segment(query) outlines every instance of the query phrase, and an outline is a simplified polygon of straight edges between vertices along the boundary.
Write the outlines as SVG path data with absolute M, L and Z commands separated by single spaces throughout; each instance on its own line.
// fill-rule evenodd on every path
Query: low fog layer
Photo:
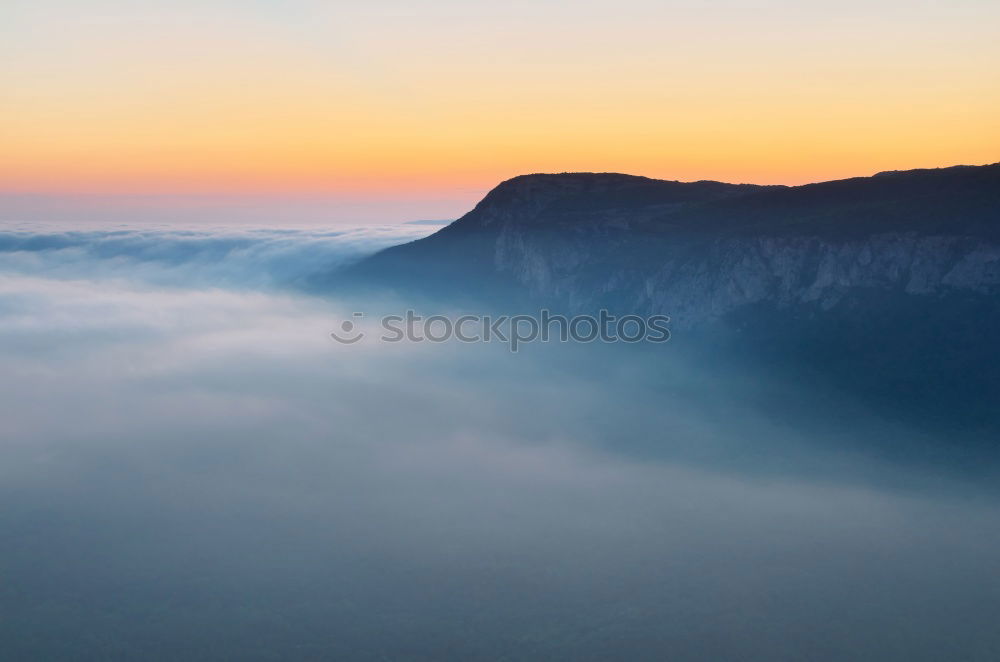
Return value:
M 7 272 L 61 277 L 114 278 L 173 286 L 227 287 L 241 289 L 303 286 L 310 277 L 320 276 L 359 257 L 392 245 L 426 236 L 435 230 L 436 226 L 415 224 L 362 226 L 327 229 L 302 227 L 268 228 L 237 224 L 223 225 L 192 224 L 185 229 L 174 226 L 123 224 L 112 227 L 89 227 L 71 224 L 7 223 L 0 226 L 0 266 Z
M 1000 656 L 995 617 L 1000 605 L 1000 510 L 989 479 L 872 450 L 950 442 L 864 416 L 826 394 L 715 366 L 704 372 L 681 338 L 656 348 L 535 345 L 513 356 L 503 345 L 334 343 L 327 334 L 354 309 L 280 288 L 383 244 L 425 234 L 428 227 L 372 234 L 113 232 L 72 233 L 9 231 L 0 236 L 0 594 L 0 642 L 10 659 L 528 659 L 991 660 Z M 786 409 L 802 406 L 818 415 L 795 417 Z

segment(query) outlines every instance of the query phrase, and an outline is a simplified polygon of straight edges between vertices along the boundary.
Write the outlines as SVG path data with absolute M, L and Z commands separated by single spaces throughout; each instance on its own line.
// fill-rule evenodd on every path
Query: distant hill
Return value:
M 706 181 L 683 183 L 616 174 L 581 173 L 519 176 L 497 186 L 472 211 L 429 237 L 382 251 L 358 265 L 348 274 L 350 281 L 368 286 L 462 296 L 503 293 L 580 309 L 616 303 L 645 312 L 672 312 L 678 320 L 703 321 L 755 301 L 833 301 L 851 287 L 897 288 L 916 294 L 951 290 L 992 291 L 1000 282 L 1000 271 L 994 250 L 1000 235 L 1000 164 L 905 171 L 794 187 L 737 185 Z
M 543 306 L 571 313 L 608 309 L 618 313 L 667 314 L 673 318 L 674 344 L 760 360 L 762 369 L 792 371 L 801 379 L 827 380 L 850 391 L 934 417 L 1000 430 L 1000 199 L 1000 164 L 895 172 L 794 187 L 738 185 L 707 181 L 683 183 L 617 174 L 578 173 L 525 175 L 503 182 L 462 218 L 426 238 L 379 252 L 336 277 L 340 286 L 484 306 L 529 309 Z

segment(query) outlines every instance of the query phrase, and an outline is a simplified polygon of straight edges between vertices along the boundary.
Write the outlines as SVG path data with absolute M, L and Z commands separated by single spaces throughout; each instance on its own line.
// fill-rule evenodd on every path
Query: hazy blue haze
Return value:
M 918 465 L 871 451 L 890 438 L 898 445 L 948 443 L 849 409 L 832 396 L 762 376 L 699 363 L 682 341 L 652 348 L 533 346 L 514 356 L 498 345 L 337 345 L 327 335 L 352 308 L 296 292 L 300 280 L 374 248 L 430 231 L 412 226 L 374 231 L 185 231 L 125 228 L 79 232 L 9 228 L 0 234 L 0 653 L 2 659 L 308 659 L 993 660 L 1000 656 L 1000 517 L 990 458 L 980 457 L 978 473 L 958 470 L 969 462 Z

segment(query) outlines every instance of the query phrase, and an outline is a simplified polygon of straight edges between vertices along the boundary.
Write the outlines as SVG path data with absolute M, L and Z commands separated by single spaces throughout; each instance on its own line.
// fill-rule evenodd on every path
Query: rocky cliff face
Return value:
M 749 360 L 764 374 L 791 373 L 794 380 L 824 381 L 869 403 L 949 428 L 973 427 L 992 440 L 1000 431 L 1000 350 L 994 339 L 1000 335 L 1000 169 L 1000 165 L 900 172 L 797 187 L 740 186 L 713 182 L 678 183 L 611 174 L 530 175 L 503 182 L 463 218 L 430 237 L 381 252 L 352 269 L 350 283 L 443 299 L 531 310 L 543 306 L 562 312 L 593 312 L 602 307 L 620 313 L 669 314 L 677 348 L 699 352 L 708 359 Z
M 1000 164 L 988 166 L 886 173 L 872 177 L 795 187 L 764 187 L 707 182 L 682 183 L 613 174 L 530 175 L 514 178 L 497 187 L 467 215 L 429 238 L 384 251 L 355 268 L 355 278 L 389 287 L 440 293 L 500 293 L 579 312 L 603 306 L 637 312 L 670 314 L 682 326 L 710 322 L 748 305 L 766 303 L 781 308 L 808 305 L 827 311 L 856 293 L 882 292 L 898 296 L 946 297 L 957 294 L 996 295 L 1000 289 Z
M 516 178 L 499 186 L 469 214 L 438 235 L 376 258 L 373 266 L 404 270 L 419 283 L 420 275 L 441 270 L 440 260 L 450 260 L 463 273 L 454 275 L 471 288 L 486 277 L 541 303 L 580 312 L 605 305 L 634 312 L 671 314 L 679 325 L 696 325 L 718 319 L 746 305 L 766 302 L 780 308 L 811 304 L 827 311 L 855 293 L 875 291 L 904 296 L 944 297 L 964 293 L 993 296 L 1000 288 L 1000 167 L 990 166 L 898 173 L 796 188 L 739 186 L 710 182 L 683 184 L 617 175 L 541 175 Z
M 529 233 L 507 228 L 498 237 L 493 261 L 498 272 L 508 274 L 536 299 L 581 312 L 607 304 L 644 314 L 667 313 L 682 327 L 714 321 L 746 305 L 770 302 L 781 309 L 810 304 L 827 311 L 860 290 L 876 290 L 901 296 L 922 295 L 933 298 L 963 293 L 990 295 L 1000 292 L 1000 244 L 985 238 L 963 235 L 922 236 L 916 233 L 884 233 L 854 240 L 834 241 L 822 236 L 719 238 L 701 242 L 664 243 L 657 264 L 641 265 L 607 261 L 608 253 L 616 250 L 614 245 L 587 246 L 589 242 L 538 240 Z

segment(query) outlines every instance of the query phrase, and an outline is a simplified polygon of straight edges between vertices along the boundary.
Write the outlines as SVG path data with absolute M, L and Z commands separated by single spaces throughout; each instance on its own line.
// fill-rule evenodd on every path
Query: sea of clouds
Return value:
M 888 434 L 934 442 L 860 416 L 847 423 L 801 425 L 773 411 L 802 401 L 803 388 L 733 371 L 703 368 L 679 347 L 534 346 L 516 355 L 490 345 L 339 345 L 327 335 L 352 309 L 333 298 L 301 293 L 298 283 L 385 246 L 423 236 L 433 227 L 405 225 L 331 231 L 122 227 L 85 230 L 6 227 L 0 237 L 0 638 L 10 659 L 649 659 L 886 660 L 995 659 L 1000 649 L 995 617 L 1000 604 L 1000 510 L 990 482 L 865 454 L 866 442 Z M 830 414 L 837 403 L 810 404 Z
M 0 224 L 0 258 L 5 271 L 61 278 L 79 277 L 113 279 L 171 286 L 247 288 L 286 288 L 302 285 L 306 279 L 334 270 L 362 256 L 386 247 L 425 236 L 437 228 L 433 225 L 409 224 L 329 228 L 305 227 L 280 229 L 240 225 L 199 225 L 186 228 L 159 224 L 118 225 L 104 228 L 80 228 L 65 224 Z

